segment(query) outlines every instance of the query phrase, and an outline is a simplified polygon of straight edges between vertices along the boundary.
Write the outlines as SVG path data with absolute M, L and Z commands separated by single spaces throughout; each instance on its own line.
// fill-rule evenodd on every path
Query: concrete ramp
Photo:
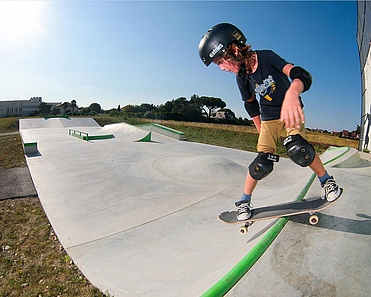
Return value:
M 68 118 L 62 117 L 60 118 L 56 117 L 54 118 L 44 118 L 22 119 L 20 121 L 20 131 L 28 129 L 54 128 L 77 127 L 100 127 L 98 123 L 94 119 L 90 118 Z
M 112 124 L 106 125 L 102 128 L 101 128 L 99 132 L 102 133 L 111 133 L 115 135 L 115 137 L 122 139 L 133 141 L 142 142 L 140 141 L 147 142 L 151 141 L 151 132 L 146 131 L 129 124 L 125 123 L 119 123 L 117 124 Z
M 171 178 L 190 184 L 195 184 L 206 185 L 211 183 L 216 184 L 226 184 L 238 186 L 243 184 L 247 172 L 246 167 L 239 164 L 229 159 L 222 156 L 208 155 L 193 156 L 185 155 L 183 156 L 170 156 L 155 160 L 152 166 L 160 173 Z
M 232 297 L 246 296 L 246 291 L 250 297 L 271 296 L 369 296 L 371 289 L 369 278 L 371 270 L 371 220 L 370 201 L 371 155 L 359 152 L 355 149 L 345 148 L 330 148 L 321 156 L 329 173 L 334 176 L 339 186 L 344 187 L 344 193 L 332 206 L 318 214 L 320 221 L 315 227 L 308 224 L 308 215 L 293 216 L 274 242 L 249 272 L 242 277 L 239 281 L 225 296 Z M 320 190 L 316 177 L 304 198 L 317 197 Z M 203 296 L 214 296 L 206 294 Z
M 57 117 L 51 117 L 48 118 L 20 119 L 20 131 L 24 131 L 22 135 L 24 143 L 36 143 L 35 138 L 31 135 L 37 134 L 36 130 L 41 129 L 59 129 L 68 132 L 68 135 L 75 136 L 83 140 L 99 140 L 110 139 L 114 137 L 118 137 L 123 140 L 129 141 L 146 142 L 150 142 L 151 140 L 152 133 L 138 128 L 129 124 L 124 123 L 107 125 L 102 128 L 93 118 L 79 118 Z M 71 128 L 67 130 L 66 128 Z
M 338 168 L 356 168 L 369 167 L 371 166 L 371 162 L 365 158 L 361 158 L 360 152 L 353 148 L 351 148 L 348 154 L 338 159 L 333 166 L 333 167 Z
M 88 142 L 80 141 L 59 132 L 59 128 L 33 130 L 33 136 L 42 149 L 41 154 L 35 157 L 27 157 L 27 162 L 42 205 L 60 241 L 77 266 L 95 286 L 115 296 L 200 296 L 216 285 L 228 274 L 258 245 L 262 246 L 268 232 L 280 221 L 274 220 L 257 222 L 251 227 L 247 236 L 240 236 L 238 228 L 220 223 L 216 216 L 222 211 L 233 208 L 234 203 L 241 195 L 248 164 L 256 157 L 254 153 L 176 140 L 157 134 L 153 134 L 153 141 L 146 143 L 133 142 L 148 132 L 126 124 L 115 124 L 96 129 L 101 132 L 114 134 L 115 138 L 105 141 Z M 313 181 L 310 169 L 299 167 L 283 157 L 275 167 L 275 171 L 262 181 L 254 194 L 254 206 L 260 206 L 289 201 L 306 194 L 302 191 Z M 348 153 L 348 148 L 327 151 L 322 157 L 327 163 Z M 220 290 L 216 289 L 206 296 L 221 296 Z M 28 134 L 30 130 L 21 130 L 21 134 Z

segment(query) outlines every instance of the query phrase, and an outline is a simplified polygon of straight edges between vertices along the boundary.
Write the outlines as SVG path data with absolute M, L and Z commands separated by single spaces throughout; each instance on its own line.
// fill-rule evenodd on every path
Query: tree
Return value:
M 39 113 L 42 115 L 49 115 L 51 111 L 51 108 L 52 106 L 44 102 L 43 102 L 39 104 Z
M 186 112 L 188 104 L 189 103 L 185 97 L 181 97 L 172 101 L 173 105 L 171 112 L 174 113 L 182 113 Z
M 72 114 L 76 113 L 75 112 L 75 109 L 78 107 L 76 103 L 76 100 L 73 99 L 70 103 L 70 106 L 72 110 Z
M 65 116 L 68 107 L 70 106 L 70 103 L 68 102 L 64 102 L 60 105 L 59 106 L 63 108 L 63 113 Z
M 147 103 L 143 103 L 139 106 L 138 107 L 137 112 L 143 113 L 147 113 L 146 112 L 155 110 L 157 108 L 152 104 Z
M 54 106 L 51 111 L 52 115 L 59 115 L 60 113 L 60 108 L 59 108 L 55 106 Z
M 173 102 L 174 100 L 170 101 L 165 102 L 165 104 L 161 104 L 158 108 L 158 111 L 161 113 L 170 113 L 172 111 L 173 107 Z
M 122 108 L 123 112 L 128 113 L 134 113 L 135 111 L 135 107 L 136 109 L 135 105 L 127 104 L 129 105 L 127 105 Z
M 101 105 L 97 103 L 93 103 L 88 107 L 90 108 L 88 108 L 90 112 L 101 113 Z

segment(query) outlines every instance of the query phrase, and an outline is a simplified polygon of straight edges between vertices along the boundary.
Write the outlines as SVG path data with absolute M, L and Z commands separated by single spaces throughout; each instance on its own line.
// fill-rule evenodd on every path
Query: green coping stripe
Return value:
M 146 124 L 138 125 L 138 127 L 143 127 L 147 126 L 152 127 L 150 126 L 156 127 L 169 132 L 180 135 L 185 135 L 185 133 L 168 127 L 155 123 L 150 123 L 152 124 Z
M 216 297 L 223 296 L 241 279 L 256 262 L 262 255 L 271 244 L 278 235 L 285 225 L 289 219 L 289 217 L 285 217 L 277 220 L 277 222 L 272 226 L 270 230 L 235 267 L 233 268 L 223 277 L 207 291 L 200 297 Z
M 86 140 L 102 140 L 114 138 L 114 135 L 112 134 L 108 134 L 106 135 L 88 135 L 82 139 Z
M 331 147 L 327 150 L 332 151 L 346 148 L 345 152 L 343 152 L 343 153 L 324 163 L 324 165 L 326 165 L 331 162 L 332 162 L 337 159 L 338 159 L 346 154 L 350 149 L 350 147 Z
M 28 147 L 37 146 L 37 142 L 33 142 L 29 143 L 24 143 L 24 147 Z
M 44 116 L 44 119 L 47 120 L 47 119 L 60 118 L 70 119 L 69 116 L 59 115 L 55 116 Z
M 223 296 L 245 275 L 263 254 L 282 230 L 290 218 L 291 217 L 282 217 L 274 224 L 266 234 L 251 250 L 243 259 L 224 276 L 216 283 L 209 289 L 200 296 L 202 297 L 216 297 Z M 299 201 L 303 199 L 315 179 L 316 174 L 312 174 L 305 186 L 297 196 L 295 200 Z M 351 149 L 348 147 L 344 152 L 337 156 L 324 163 L 324 165 L 328 164 L 341 157 L 347 153 Z M 339 148 L 330 148 L 327 150 L 331 151 L 340 149 L 344 149 L 346 147 L 341 147 Z
M 171 128 L 155 123 L 153 124 L 151 124 L 151 125 L 167 131 L 180 135 L 184 135 L 185 133 Z

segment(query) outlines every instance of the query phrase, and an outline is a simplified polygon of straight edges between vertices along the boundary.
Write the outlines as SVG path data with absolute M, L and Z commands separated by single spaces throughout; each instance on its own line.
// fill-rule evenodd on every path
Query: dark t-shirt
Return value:
M 261 117 L 262 121 L 275 120 L 280 118 L 281 107 L 285 94 L 291 83 L 286 75 L 282 71 L 283 67 L 289 63 L 271 50 L 257 50 L 256 52 L 258 60 L 258 67 L 253 74 L 241 75 L 236 75 L 237 84 L 241 93 L 242 99 L 244 101 L 248 100 L 255 93 L 258 99 L 260 96 Z

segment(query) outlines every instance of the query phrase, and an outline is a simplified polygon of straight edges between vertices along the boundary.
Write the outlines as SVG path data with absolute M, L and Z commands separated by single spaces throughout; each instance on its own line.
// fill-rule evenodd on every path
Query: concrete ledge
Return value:
M 139 125 L 138 127 L 144 130 L 149 131 L 153 131 L 166 136 L 176 139 L 180 140 L 184 140 L 185 134 L 186 133 L 167 127 L 159 124 L 153 123 L 149 124 L 147 124 Z
M 23 143 L 23 146 L 24 152 L 26 155 L 37 154 L 38 152 L 37 146 L 37 142 L 26 142 L 28 143 Z

